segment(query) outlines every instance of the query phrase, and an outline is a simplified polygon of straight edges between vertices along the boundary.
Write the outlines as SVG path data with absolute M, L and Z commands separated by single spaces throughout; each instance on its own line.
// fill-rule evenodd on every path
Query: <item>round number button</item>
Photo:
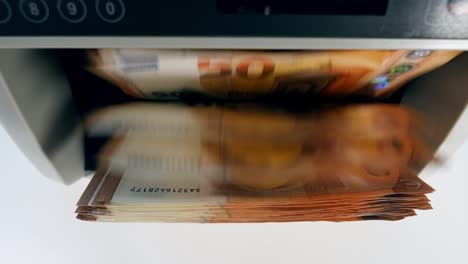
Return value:
M 78 23 L 82 21 L 86 18 L 87 13 L 87 9 L 85 3 L 81 0 L 59 0 L 57 4 L 57 8 L 61 17 L 67 21 L 71 23 Z
M 20 10 L 23 16 L 29 21 L 33 23 L 42 23 L 47 20 L 47 19 L 49 15 L 49 9 L 47 5 L 44 1 L 45 0 L 21 0 L 20 3 Z
M 0 0 L 0 24 L 5 23 L 9 21 L 12 15 L 12 11 L 10 6 L 6 0 Z
M 97 0 L 96 3 L 96 8 L 97 12 L 101 19 L 105 21 L 110 23 L 114 23 L 118 22 L 124 17 L 125 13 L 125 7 L 122 1 L 123 0 Z

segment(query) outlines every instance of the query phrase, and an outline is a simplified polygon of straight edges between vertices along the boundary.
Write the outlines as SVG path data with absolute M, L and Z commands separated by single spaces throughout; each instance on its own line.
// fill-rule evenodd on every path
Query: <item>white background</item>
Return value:
M 382 222 L 372 221 L 349 223 L 325 223 L 321 222 L 274 224 L 138 224 L 81 222 L 74 217 L 75 204 L 89 180 L 83 179 L 68 187 L 52 181 L 37 172 L 12 142 L 0 126 L 0 160 L 1 174 L 0 197 L 0 263 L 45 263 L 49 264 L 80 263 L 207 263 L 225 264 L 254 263 L 346 263 L 372 264 L 401 263 L 449 264 L 468 263 L 468 145 L 462 146 L 449 162 L 437 174 L 425 180 L 438 191 L 430 196 L 435 210 L 422 212 L 418 216 L 397 222 Z

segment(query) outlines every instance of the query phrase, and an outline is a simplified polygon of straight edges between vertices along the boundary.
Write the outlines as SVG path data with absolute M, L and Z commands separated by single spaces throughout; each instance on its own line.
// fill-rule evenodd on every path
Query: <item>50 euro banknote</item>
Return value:
M 415 160 L 430 157 L 417 154 L 423 144 L 418 142 L 411 112 L 398 106 L 380 105 L 357 105 L 324 110 L 308 115 L 286 114 L 265 111 L 214 107 L 191 107 L 176 105 L 130 104 L 100 111 L 89 117 L 86 129 L 92 134 L 110 133 L 114 137 L 100 154 L 100 168 L 80 200 L 77 212 L 80 219 L 106 221 L 224 222 L 307 221 L 325 220 L 330 221 L 343 221 L 372 219 L 397 220 L 415 214 L 414 209 L 430 209 L 429 200 L 424 196 L 433 190 L 415 175 L 412 167 Z
M 286 95 L 307 96 L 314 98 L 341 98 L 350 96 L 368 98 L 387 96 L 412 79 L 444 64 L 460 53 L 456 51 L 394 50 L 278 51 L 177 50 L 139 49 L 99 49 L 86 51 L 90 63 L 86 67 L 89 71 L 113 83 L 130 96 L 149 99 L 178 99 L 183 95 L 198 94 L 227 99 L 253 99 L 274 97 L 281 98 Z

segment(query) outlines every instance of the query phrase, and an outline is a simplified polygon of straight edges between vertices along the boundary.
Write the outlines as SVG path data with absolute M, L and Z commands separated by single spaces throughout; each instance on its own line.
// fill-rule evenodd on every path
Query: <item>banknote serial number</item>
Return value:
M 130 189 L 130 192 L 134 192 L 151 193 L 200 193 L 200 188 L 196 187 L 184 188 L 169 188 L 153 187 L 155 188 L 149 187 L 139 187 L 135 186 Z

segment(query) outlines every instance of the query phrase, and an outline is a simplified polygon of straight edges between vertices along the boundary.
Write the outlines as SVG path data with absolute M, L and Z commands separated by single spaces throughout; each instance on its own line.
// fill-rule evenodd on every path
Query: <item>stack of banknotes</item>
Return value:
M 268 98 L 283 100 L 285 96 L 295 96 L 325 99 L 339 99 L 354 97 L 373 99 L 388 96 L 409 81 L 446 63 L 460 53 L 459 51 L 399 50 L 342 50 L 320 51 L 237 51 L 209 50 L 169 50 L 147 49 L 100 49 L 88 51 L 86 69 L 114 84 L 129 96 L 136 98 L 163 100 L 175 100 L 196 95 L 201 95 L 213 99 L 256 100 Z
M 432 151 L 426 140 L 428 136 L 423 120 L 410 110 L 399 105 L 377 104 L 323 105 L 297 112 L 251 104 L 203 105 L 162 104 L 134 102 L 99 109 L 87 116 L 84 127 L 89 137 L 107 137 L 108 141 L 98 154 L 99 168 L 78 203 L 77 218 L 82 220 L 112 222 L 196 222 L 209 223 L 238 222 L 340 221 L 372 220 L 399 220 L 416 214 L 415 210 L 432 209 L 426 195 L 434 190 L 417 176 L 418 169 L 432 159 Z

